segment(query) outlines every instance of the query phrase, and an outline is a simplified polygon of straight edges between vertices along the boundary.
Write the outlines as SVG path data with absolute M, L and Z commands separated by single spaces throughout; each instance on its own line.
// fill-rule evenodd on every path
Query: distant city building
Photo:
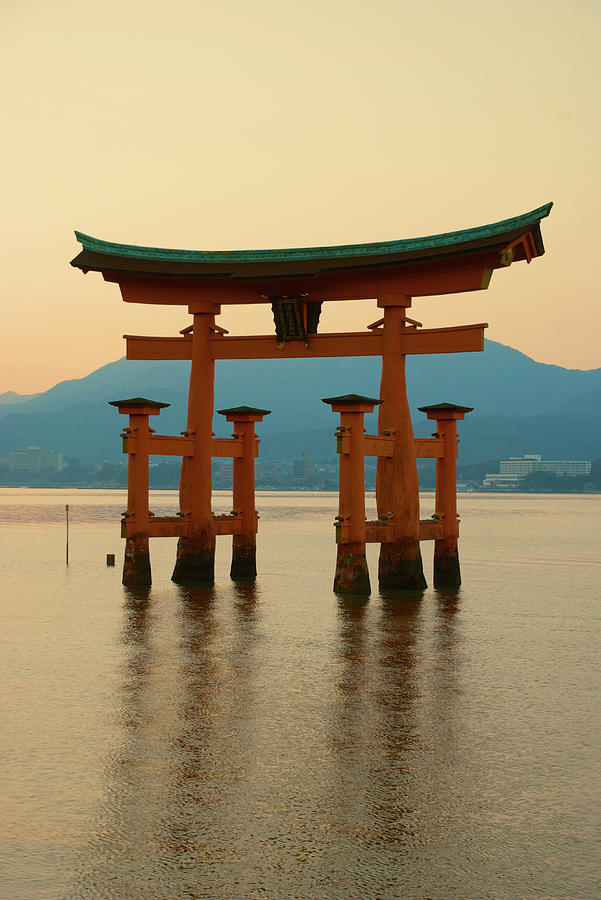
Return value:
M 486 474 L 483 483 L 484 487 L 502 490 L 516 490 L 525 477 L 534 472 L 545 472 L 560 476 L 574 477 L 591 474 L 591 461 L 577 460 L 543 460 L 541 454 L 527 454 L 522 457 L 510 457 L 509 459 L 500 461 L 500 473 L 492 474 Z
M 20 450 L 11 452 L 9 458 L 9 466 L 11 471 L 40 472 L 44 470 L 59 472 L 64 469 L 64 460 L 62 451 L 44 450 L 39 447 L 31 446 L 24 450 Z
M 517 490 L 518 486 L 525 476 L 523 475 L 510 475 L 495 473 L 497 474 L 486 474 L 483 483 L 483 487 L 498 490 Z
M 301 460 L 295 460 L 293 464 L 293 475 L 294 479 L 304 482 L 308 480 L 310 468 L 309 460 L 307 454 L 303 452 Z
M 226 460 L 224 461 L 217 459 L 213 461 L 213 484 L 217 489 L 228 490 L 232 488 L 233 478 L 233 460 Z

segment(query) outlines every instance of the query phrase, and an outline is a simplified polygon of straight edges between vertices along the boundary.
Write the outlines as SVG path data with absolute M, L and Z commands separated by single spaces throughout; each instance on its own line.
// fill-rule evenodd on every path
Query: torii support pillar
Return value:
M 394 437 L 394 456 L 378 458 L 376 486 L 377 511 L 380 520 L 391 519 L 393 540 L 381 543 L 379 562 L 379 585 L 381 590 L 422 590 L 426 588 L 420 548 L 419 491 L 413 432 L 407 396 L 405 373 L 405 355 L 403 351 L 403 333 L 406 328 L 406 308 L 411 305 L 411 297 L 399 295 L 380 296 L 377 305 L 384 308 L 382 344 L 382 367 L 378 434 Z
M 463 420 L 466 414 L 474 409 L 447 403 L 442 403 L 419 408 L 429 419 L 437 421 L 435 437 L 443 440 L 443 456 L 436 459 L 436 475 L 435 516 L 441 525 L 442 537 L 435 539 L 434 566 L 434 587 L 460 587 L 461 577 L 458 549 L 459 523 L 457 513 L 456 480 L 456 466 L 458 454 L 457 420 Z
M 132 398 L 127 400 L 113 401 L 109 404 L 117 407 L 120 414 L 129 415 L 129 424 L 123 433 L 124 452 L 128 452 L 128 504 L 123 523 L 126 540 L 122 581 L 124 585 L 147 585 L 151 583 L 151 571 L 149 551 L 149 465 L 150 435 L 154 430 L 149 427 L 149 415 L 160 415 L 160 410 L 170 405 L 141 398 Z
M 187 435 L 194 439 L 194 454 L 183 459 L 180 483 L 180 509 L 184 517 L 189 517 L 191 528 L 188 535 L 179 538 L 176 562 L 171 579 L 178 583 L 193 582 L 207 584 L 214 584 L 215 533 L 211 508 L 212 486 L 212 425 L 214 401 L 214 360 L 210 343 L 215 327 L 215 315 L 220 312 L 220 306 L 209 302 L 197 302 L 188 309 L 193 315 L 191 366 L 188 405 Z
M 323 402 L 331 405 L 333 411 L 341 414 L 341 422 L 337 434 L 339 461 L 339 513 L 336 526 L 337 556 L 334 586 L 335 593 L 370 595 L 371 589 L 365 549 L 366 543 L 365 489 L 364 478 L 364 414 L 373 412 L 374 406 L 381 401 L 352 394 L 333 398 L 325 398 Z
M 254 429 L 254 422 L 261 422 L 270 411 L 245 406 L 221 410 L 217 411 L 226 417 L 227 421 L 233 423 L 234 437 L 242 441 L 242 455 L 233 458 L 233 503 L 234 513 L 240 516 L 242 521 L 242 532 L 233 534 L 232 543 L 232 558 L 230 576 L 233 580 L 247 581 L 256 579 L 256 551 L 257 515 L 255 507 L 255 457 L 257 456 L 258 442 Z

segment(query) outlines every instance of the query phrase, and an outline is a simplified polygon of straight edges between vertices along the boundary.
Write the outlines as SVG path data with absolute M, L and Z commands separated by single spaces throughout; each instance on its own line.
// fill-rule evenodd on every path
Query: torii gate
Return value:
M 185 306 L 194 322 L 177 337 L 149 337 L 126 335 L 128 359 L 161 360 L 191 360 L 187 429 L 182 438 L 149 437 L 148 415 L 159 413 L 161 404 L 139 398 L 114 403 L 137 418 L 143 453 L 174 453 L 183 456 L 178 519 L 151 523 L 146 505 L 143 532 L 135 532 L 135 515 L 126 520 L 126 556 L 124 582 L 149 581 L 148 536 L 174 535 L 180 537 L 173 580 L 213 582 L 215 533 L 241 533 L 241 524 L 219 525 L 211 511 L 211 455 L 249 456 L 250 451 L 231 448 L 216 453 L 212 430 L 215 360 L 369 356 L 382 356 L 382 368 L 377 441 L 386 449 L 378 448 L 376 493 L 379 529 L 372 528 L 369 539 L 380 542 L 379 581 L 381 590 L 425 588 L 419 541 L 426 538 L 436 540 L 439 571 L 450 584 L 459 580 L 456 538 L 432 522 L 420 524 L 416 453 L 443 459 L 443 450 L 420 448 L 414 438 L 406 392 L 405 355 L 482 351 L 485 323 L 427 330 L 406 315 L 413 298 L 487 289 L 494 270 L 525 259 L 528 263 L 545 252 L 539 222 L 550 213 L 551 203 L 529 213 L 486 226 L 421 238 L 379 243 L 280 250 L 198 251 L 151 248 L 107 242 L 74 232 L 83 249 L 71 264 L 84 272 L 97 271 L 108 281 L 118 283 L 125 302 Z M 384 315 L 362 332 L 317 334 L 322 302 L 375 298 Z M 231 336 L 214 321 L 224 305 L 271 303 L 276 335 Z M 254 534 L 247 527 L 244 544 L 234 542 L 232 577 L 254 576 Z M 365 572 L 353 576 L 356 566 L 353 558 L 338 583 L 365 593 Z M 467 408 L 446 404 L 446 413 L 427 407 L 428 417 L 450 421 L 462 417 Z M 248 421 L 257 421 L 268 411 L 247 408 Z M 223 411 L 234 422 L 235 411 Z M 233 518 L 251 515 L 248 509 Z M 448 477 L 442 493 L 448 494 Z M 342 533 L 338 543 L 347 544 Z

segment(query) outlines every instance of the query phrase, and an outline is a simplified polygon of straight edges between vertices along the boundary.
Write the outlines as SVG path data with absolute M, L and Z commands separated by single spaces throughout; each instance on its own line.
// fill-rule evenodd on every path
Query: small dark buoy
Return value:
M 115 566 L 115 554 L 107 554 L 106 561 L 106 565 L 109 566 Z

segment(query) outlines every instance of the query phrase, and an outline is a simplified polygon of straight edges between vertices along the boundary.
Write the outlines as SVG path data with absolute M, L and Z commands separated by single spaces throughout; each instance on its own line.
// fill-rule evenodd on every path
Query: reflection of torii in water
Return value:
M 187 431 L 177 438 L 156 436 L 148 430 L 148 414 L 159 413 L 161 404 L 135 398 L 114 403 L 132 416 L 126 449 L 130 460 L 124 582 L 149 582 L 148 537 L 179 536 L 173 580 L 213 582 L 215 534 L 234 534 L 232 578 L 254 577 L 256 520 L 254 508 L 254 425 L 267 411 L 247 407 L 223 411 L 236 429 L 232 440 L 213 438 L 214 360 L 366 356 L 382 356 L 381 390 L 378 402 L 360 397 L 354 403 L 379 403 L 378 435 L 359 443 L 352 440 L 353 426 L 343 423 L 341 435 L 341 517 L 338 521 L 337 585 L 341 591 L 369 592 L 364 541 L 380 542 L 379 581 L 381 590 L 425 588 L 419 539 L 435 539 L 435 583 L 459 584 L 456 511 L 454 506 L 456 442 L 454 421 L 469 410 L 449 404 L 423 408 L 439 429 L 429 444 L 413 438 L 405 381 L 405 355 L 481 351 L 485 324 L 423 330 L 405 314 L 413 298 L 486 289 L 494 269 L 544 254 L 540 222 L 551 210 L 551 203 L 526 214 L 491 225 L 445 234 L 391 242 L 300 249 L 245 251 L 185 251 L 114 244 L 75 232 L 84 249 L 71 263 L 83 271 L 101 271 L 105 280 L 118 283 L 125 302 L 186 306 L 194 322 L 177 337 L 126 336 L 128 359 L 191 359 Z M 182 455 L 179 517 L 159 520 L 148 511 L 148 453 Z M 384 315 L 364 332 L 317 334 L 322 302 L 375 298 Z M 271 303 L 277 335 L 231 336 L 214 322 L 223 305 Z M 356 453 L 378 456 L 376 495 L 379 521 L 369 524 L 350 500 L 349 459 Z M 220 455 L 234 457 L 234 513 L 227 518 L 211 515 L 211 458 Z M 437 503 L 434 521 L 420 524 L 416 455 L 437 458 Z M 330 398 L 346 417 L 362 416 L 361 409 L 343 411 L 340 398 Z

